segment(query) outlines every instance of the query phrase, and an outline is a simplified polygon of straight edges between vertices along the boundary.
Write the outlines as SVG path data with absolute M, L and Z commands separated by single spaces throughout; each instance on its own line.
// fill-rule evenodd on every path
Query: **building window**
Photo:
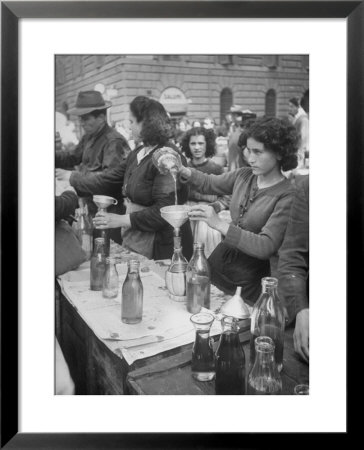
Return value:
M 180 55 L 162 55 L 162 59 L 166 61 L 180 61 L 181 58 Z
M 231 89 L 227 88 L 224 88 L 221 92 L 220 97 L 220 124 L 221 122 L 222 124 L 225 119 L 226 114 L 228 114 L 233 103 L 233 95 Z
M 274 89 L 271 89 L 267 91 L 265 98 L 265 116 L 268 117 L 275 117 L 276 115 L 276 93 Z
M 263 58 L 263 65 L 271 69 L 274 69 L 278 67 L 279 63 L 279 56 L 277 55 L 265 55 Z
M 218 55 L 218 62 L 223 65 L 228 65 L 233 64 L 233 55 Z

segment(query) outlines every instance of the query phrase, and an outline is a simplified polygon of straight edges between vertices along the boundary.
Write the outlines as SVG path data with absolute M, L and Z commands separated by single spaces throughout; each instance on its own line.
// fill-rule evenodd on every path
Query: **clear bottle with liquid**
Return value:
M 128 270 L 127 275 L 122 287 L 122 312 L 121 316 L 122 322 L 129 324 L 136 324 L 142 321 L 143 303 L 143 285 L 140 276 L 139 269 L 140 263 L 136 260 L 128 260 Z
M 277 294 L 278 280 L 272 277 L 266 277 L 262 279 L 262 291 L 260 296 L 254 306 L 251 318 L 250 358 L 251 366 L 255 360 L 255 339 L 260 336 L 267 336 L 273 339 L 275 347 L 275 360 L 280 372 L 283 367 L 284 334 L 285 326 L 285 317 L 283 307 Z
M 187 296 L 187 310 L 193 314 L 200 312 L 201 307 L 210 308 L 210 297 L 211 275 L 209 265 L 204 253 L 204 243 L 194 243 L 194 252 L 190 261 L 188 264 L 186 272 Z
M 215 389 L 216 395 L 245 395 L 245 354 L 239 339 L 238 330 L 239 332 L 238 319 L 230 316 L 227 316 L 222 319 L 222 332 L 216 352 L 215 360 L 216 372 Z
M 215 368 L 214 353 L 212 343 L 210 336 L 210 329 L 214 319 L 213 315 L 208 313 L 198 313 L 193 315 L 192 315 L 190 319 L 194 326 L 196 333 L 195 340 L 192 351 L 191 369 L 193 378 L 197 379 L 199 381 L 211 381 L 215 375 Z
M 265 336 L 261 336 L 256 338 L 254 343 L 255 347 L 255 362 L 249 374 L 247 386 L 247 395 L 277 395 L 281 394 L 282 388 L 282 382 L 276 363 L 274 353 L 275 355 L 274 348 L 275 348 L 273 340 L 269 337 Z
M 106 257 L 106 269 L 103 281 L 103 298 L 113 298 L 117 297 L 119 290 L 119 280 L 118 273 L 116 267 L 116 262 L 115 258 L 111 257 Z
M 103 281 L 105 273 L 106 265 L 105 257 L 104 240 L 103 238 L 96 238 L 94 244 L 94 250 L 91 258 L 90 267 L 90 289 L 96 291 L 101 291 L 103 288 Z
M 166 272 L 165 276 L 166 286 L 170 294 L 170 298 L 176 301 L 186 301 L 186 272 L 188 263 L 182 252 L 181 242 L 181 238 L 174 236 L 174 252 L 172 258 L 171 263 Z
M 74 222 L 74 226 L 75 232 L 81 244 L 81 246 L 86 255 L 86 260 L 90 260 L 92 253 L 93 231 L 92 219 L 89 214 L 87 205 L 82 205 L 76 211 L 76 218 L 77 222 Z

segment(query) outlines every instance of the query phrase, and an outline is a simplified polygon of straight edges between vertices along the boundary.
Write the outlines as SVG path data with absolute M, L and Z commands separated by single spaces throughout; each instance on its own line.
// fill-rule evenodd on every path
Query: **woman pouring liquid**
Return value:
M 178 150 L 170 141 L 173 133 L 169 118 L 162 104 L 155 100 L 142 96 L 138 96 L 130 103 L 130 120 L 133 139 L 139 144 L 119 167 L 119 178 L 125 200 L 126 214 L 122 215 L 107 213 L 95 215 L 94 226 L 106 226 L 110 228 L 122 227 L 123 233 L 123 246 L 151 259 L 166 259 L 171 258 L 173 251 L 173 229 L 161 216 L 160 211 L 162 207 L 175 204 L 175 181 L 170 174 L 161 174 L 152 162 L 152 155 L 158 149 L 165 146 Z M 182 244 L 184 256 L 189 259 L 192 254 L 192 234 L 188 222 L 181 227 Z M 177 202 L 182 205 L 187 199 L 188 190 L 186 186 L 177 182 Z M 182 161 L 186 165 L 186 160 L 181 156 Z
M 189 214 L 190 220 L 202 220 L 223 235 L 224 239 L 209 257 L 212 283 L 227 294 L 234 295 L 237 286 L 242 286 L 242 296 L 250 306 L 254 304 L 260 293 L 261 279 L 275 272 L 277 252 L 282 242 L 289 216 L 293 192 L 292 184 L 281 172 L 297 167 L 297 134 L 295 128 L 282 120 L 274 118 L 261 118 L 250 124 L 246 129 L 248 160 L 250 167 L 245 167 L 220 175 L 204 174 L 195 169 L 183 167 L 180 170 L 180 181 L 189 183 L 191 187 L 202 193 L 220 195 L 231 195 L 230 211 L 233 223 L 229 224 L 219 218 L 214 209 L 208 205 L 193 205 Z

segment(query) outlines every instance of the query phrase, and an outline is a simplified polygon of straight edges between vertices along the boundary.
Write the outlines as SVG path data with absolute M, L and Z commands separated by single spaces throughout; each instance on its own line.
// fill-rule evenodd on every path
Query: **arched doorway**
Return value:
M 230 111 L 230 109 L 233 103 L 233 96 L 232 92 L 230 88 L 225 88 L 221 91 L 220 96 L 220 123 L 222 124 L 225 119 L 225 117 Z
M 276 92 L 274 89 L 270 89 L 266 92 L 265 101 L 265 116 L 268 117 L 275 117 L 276 115 Z

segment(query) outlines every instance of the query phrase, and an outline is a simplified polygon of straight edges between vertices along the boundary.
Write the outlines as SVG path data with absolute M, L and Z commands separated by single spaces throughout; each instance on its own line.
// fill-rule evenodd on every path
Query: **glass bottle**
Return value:
M 140 263 L 136 260 L 128 260 L 128 271 L 122 289 L 122 314 L 121 316 L 122 322 L 129 324 L 136 324 L 142 321 L 143 301 L 143 287 L 139 272 Z
M 108 256 L 110 255 L 110 230 L 108 229 L 104 229 L 96 228 L 97 227 L 93 228 L 93 235 L 94 243 L 97 238 L 103 238 L 105 243 L 104 245 L 105 255 Z
M 216 353 L 216 370 L 215 391 L 217 395 L 245 395 L 245 354 L 239 339 L 238 330 L 239 332 L 238 321 L 235 317 L 227 316 L 222 319 L 222 332 Z
M 115 258 L 110 257 L 106 257 L 106 268 L 105 275 L 103 281 L 103 298 L 113 298 L 117 297 L 119 289 L 119 280 L 118 273 L 116 267 L 116 263 Z
M 255 362 L 249 374 L 247 391 L 248 395 L 279 395 L 282 390 L 282 381 L 275 361 L 274 350 L 275 345 L 272 339 L 266 336 L 261 336 L 255 339 Z
M 181 239 L 182 238 L 174 236 L 174 253 L 172 257 L 171 263 L 169 267 L 166 272 L 165 276 L 166 286 L 172 299 L 178 301 L 186 301 L 186 271 L 188 263 L 186 259 L 182 254 Z
M 90 267 L 90 289 L 96 291 L 101 291 L 103 288 L 103 279 L 105 274 L 106 264 L 105 260 L 104 239 L 102 238 L 96 238 L 94 244 L 94 250 L 91 258 Z
M 194 243 L 194 252 L 190 261 L 188 264 L 186 272 L 187 292 L 187 309 L 189 312 L 194 314 L 200 312 L 202 306 L 208 309 L 210 308 L 210 281 L 211 277 L 209 265 L 204 253 L 204 243 Z
M 85 205 L 80 207 L 80 208 L 76 210 L 76 216 L 77 222 L 75 222 L 74 227 L 77 236 L 80 241 L 82 249 L 83 249 L 86 255 L 86 260 L 90 259 L 92 252 L 93 227 L 91 218 L 89 214 L 88 215 L 88 210 L 87 205 Z
M 262 292 L 254 306 L 251 318 L 250 360 L 250 363 L 253 364 L 255 360 L 255 346 L 254 341 L 257 336 L 268 336 L 273 339 L 275 347 L 275 359 L 279 371 L 281 371 L 283 367 L 283 356 L 284 338 L 285 320 L 284 311 L 277 293 L 278 280 L 275 278 L 267 277 L 262 279 Z
M 215 370 L 214 353 L 210 336 L 210 329 L 214 319 L 213 315 L 208 313 L 198 313 L 193 315 L 192 315 L 190 319 L 194 326 L 196 331 L 195 341 L 192 350 L 192 359 L 191 364 L 192 376 L 199 381 L 209 381 L 213 379 L 215 375 Z

